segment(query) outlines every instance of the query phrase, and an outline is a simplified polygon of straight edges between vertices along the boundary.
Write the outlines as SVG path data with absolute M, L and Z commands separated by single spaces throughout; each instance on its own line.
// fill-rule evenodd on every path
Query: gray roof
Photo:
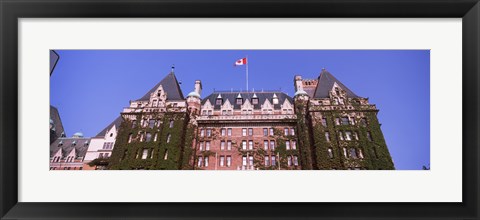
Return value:
M 335 82 L 345 91 L 347 96 L 351 98 L 361 98 L 358 96 L 349 89 L 329 72 L 327 70 L 323 69 L 318 79 L 318 83 L 316 89 L 315 88 L 314 98 L 330 98 L 329 93 L 333 87 L 333 86 Z
M 58 138 L 57 140 L 53 142 L 50 146 L 50 157 L 54 156 L 59 150 L 62 150 L 62 158 L 66 157 L 75 147 L 76 153 L 75 158 L 82 157 L 84 157 L 87 151 L 88 147 L 90 143 L 90 138 Z M 87 142 L 88 140 L 88 144 L 84 144 Z M 73 144 L 74 142 L 75 140 L 75 145 Z
M 161 85 L 166 93 L 167 93 L 167 99 L 170 100 L 185 100 L 185 99 L 182 92 L 178 82 L 174 73 L 172 72 L 171 72 L 157 84 L 150 90 L 141 98 L 136 101 L 141 101 L 148 100 L 150 99 L 150 95 Z
M 120 116 L 119 116 L 111 123 L 95 136 L 96 137 L 104 137 L 107 131 L 109 130 L 115 125 L 117 129 L 118 130 L 123 120 L 124 119 Z
M 254 107 L 254 109 L 261 109 L 261 105 L 266 101 L 264 100 L 269 99 L 270 103 L 274 106 L 274 109 L 280 109 L 281 103 L 282 105 L 287 98 L 293 106 L 293 101 L 291 97 L 280 91 L 258 92 L 234 92 L 228 91 L 230 92 L 214 92 L 202 100 L 202 106 L 208 99 L 214 107 L 215 110 L 219 110 L 221 107 L 221 105 L 216 105 L 216 100 L 219 94 L 221 94 L 222 100 L 222 106 L 227 100 L 233 105 L 234 109 L 241 109 L 241 105 L 236 105 L 236 98 L 240 93 L 243 100 L 242 102 L 243 104 L 247 98 Z M 258 104 L 252 104 L 252 98 L 255 93 L 259 100 Z M 275 93 L 280 103 L 274 105 L 272 100 Z
M 63 133 L 66 135 L 64 132 L 64 128 L 60 117 L 59 112 L 57 108 L 53 106 L 50 106 L 50 119 L 52 119 L 54 123 L 55 131 L 56 138 L 57 137 L 61 137 L 62 132 Z

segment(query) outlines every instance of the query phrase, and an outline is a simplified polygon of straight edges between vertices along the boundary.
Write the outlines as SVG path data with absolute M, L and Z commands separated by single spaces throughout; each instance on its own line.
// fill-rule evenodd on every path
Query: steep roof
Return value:
M 59 112 L 57 108 L 53 106 L 50 106 L 50 119 L 53 120 L 54 125 L 55 127 L 55 131 L 56 137 L 61 137 L 62 133 L 65 135 L 66 135 L 64 132 L 64 128 L 60 117 Z
M 290 103 L 294 103 L 291 97 L 280 91 L 274 91 L 272 92 L 214 92 L 202 100 L 202 106 L 208 99 L 213 106 L 215 110 L 221 109 L 221 105 L 216 105 L 216 100 L 220 93 L 222 101 L 222 105 L 228 99 L 231 104 L 233 105 L 234 109 L 241 109 L 241 105 L 236 104 L 236 100 L 239 93 L 244 101 L 241 103 L 245 103 L 245 100 L 248 99 L 255 109 L 261 109 L 261 104 L 262 106 L 267 98 L 274 107 L 274 109 L 279 109 L 287 98 Z M 279 101 L 278 104 L 273 105 L 273 101 L 272 100 L 275 93 Z M 252 99 L 255 94 L 258 99 L 258 104 L 253 104 Z
M 59 138 L 53 142 L 50 146 L 50 157 L 54 156 L 60 149 L 62 152 L 62 158 L 63 158 L 69 155 L 71 151 L 75 148 L 76 152 L 75 158 L 81 157 L 85 157 L 88 147 L 90 143 L 90 138 Z M 73 144 L 75 141 L 75 145 Z
M 161 84 L 166 94 L 167 92 L 167 99 L 170 100 L 183 100 L 185 99 L 182 92 L 174 72 L 171 72 L 166 76 L 157 84 L 142 97 L 136 101 L 140 101 L 149 100 L 150 98 L 150 94 L 153 93 Z
M 327 70 L 323 69 L 318 79 L 318 83 L 314 93 L 314 98 L 330 98 L 329 93 L 333 87 L 335 82 L 339 86 L 345 91 L 347 96 L 351 98 L 360 98 L 342 83 L 337 79 L 329 72 Z
M 107 131 L 109 130 L 115 125 L 117 129 L 119 129 L 121 122 L 122 124 L 123 118 L 120 116 L 118 116 L 115 120 L 106 127 L 95 136 L 96 137 L 104 137 Z

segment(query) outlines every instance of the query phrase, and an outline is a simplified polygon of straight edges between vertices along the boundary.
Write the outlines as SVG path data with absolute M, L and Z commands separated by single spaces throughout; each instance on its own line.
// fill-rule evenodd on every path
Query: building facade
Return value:
M 83 170 L 83 162 L 88 148 L 91 140 L 92 139 L 84 137 L 82 133 L 78 132 L 69 138 L 65 137 L 60 137 L 55 140 L 50 146 L 50 170 Z
M 100 132 L 94 137 L 92 137 L 87 151 L 85 156 L 83 168 L 85 170 L 103 170 L 107 168 L 108 162 L 113 150 L 117 136 L 119 128 L 123 119 L 120 115 L 110 124 Z
M 172 68 L 170 73 L 142 97 L 133 101 L 121 112 L 121 118 L 115 127 L 115 145 L 107 162 L 106 169 L 156 169 L 235 170 L 264 170 L 337 169 L 342 170 L 377 169 L 394 169 L 394 165 L 382 133 L 377 117 L 378 109 L 365 98 L 358 96 L 327 71 L 323 69 L 317 79 L 304 79 L 300 76 L 294 76 L 295 95 L 291 97 L 280 91 L 215 91 L 202 99 L 202 84 L 200 80 L 195 81 L 193 91 L 184 97 Z M 91 152 L 98 156 L 99 149 L 92 148 Z

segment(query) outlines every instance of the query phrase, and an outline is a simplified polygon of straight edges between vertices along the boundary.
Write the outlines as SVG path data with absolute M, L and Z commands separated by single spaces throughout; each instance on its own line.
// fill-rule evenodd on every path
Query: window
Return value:
M 369 130 L 367 133 L 367 137 L 369 141 L 373 141 L 371 134 L 371 133 Z
M 289 156 L 287 158 L 287 165 L 290 166 L 292 165 L 292 158 L 293 157 Z
M 353 117 L 351 118 L 350 119 L 350 124 L 355 125 L 355 118 Z
M 220 167 L 224 167 L 225 159 L 225 157 L 224 156 L 220 156 L 220 162 L 219 163 Z
M 242 136 L 246 136 L 247 134 L 247 130 L 248 129 L 244 128 L 242 130 Z
M 227 133 L 228 136 L 231 136 L 232 134 L 232 128 L 228 128 Z
M 269 156 L 265 156 L 264 158 L 265 166 L 269 166 Z
M 222 115 L 226 115 L 226 110 L 222 110 Z
M 245 150 L 247 149 L 247 143 L 244 139 L 242 142 L 242 149 Z
M 325 127 L 327 127 L 327 120 L 324 116 L 322 119 L 322 125 Z
M 200 142 L 199 149 L 201 151 L 203 151 L 204 146 L 204 142 Z
M 355 148 L 351 148 L 349 149 L 350 153 L 350 157 L 356 159 L 358 158 L 357 153 Z
M 294 166 L 298 166 L 298 157 L 296 156 L 292 157 L 294 158 Z
M 253 156 L 249 156 L 249 166 L 253 166 L 254 162 Z
M 153 128 L 155 124 L 155 120 L 154 119 L 150 119 L 148 123 L 149 128 Z
M 294 139 L 292 142 L 292 149 L 294 149 L 295 151 L 296 147 L 296 142 Z
M 212 130 L 211 129 L 207 129 L 207 137 L 211 137 L 212 133 Z
M 154 149 L 151 150 L 150 159 L 153 159 L 154 153 Z
M 274 131 L 273 128 L 270 128 L 269 131 L 270 131 L 270 135 L 273 136 L 274 135 Z
M 169 128 L 173 128 L 174 124 L 174 121 L 172 120 L 170 120 L 169 124 Z
M 272 166 L 276 166 L 276 157 L 275 156 L 271 156 L 271 164 Z
M 111 149 L 113 148 L 113 142 L 105 142 L 103 146 L 103 149 L 108 149 L 106 150 Z
M 103 158 L 103 153 L 100 153 L 99 156 L 99 158 Z M 70 157 L 68 157 L 67 160 L 68 163 L 70 158 Z
M 166 149 L 164 154 L 164 158 L 162 159 L 167 160 L 168 158 L 168 150 Z M 153 155 L 153 150 L 152 153 Z
M 341 131 L 339 131 L 338 134 L 340 140 L 344 140 L 343 135 Z
M 226 134 L 225 128 L 222 128 L 221 131 L 221 136 L 225 136 Z
M 335 118 L 335 125 L 340 125 L 340 119 L 339 118 Z
M 290 150 L 290 142 L 288 141 L 285 142 L 286 146 L 286 149 L 289 150 Z
M 158 135 L 158 133 L 155 133 L 154 137 L 154 141 L 157 141 Z
M 148 149 L 143 149 L 142 158 L 142 159 L 146 159 L 148 155 Z
M 133 120 L 132 123 L 132 128 L 136 128 L 136 120 Z
M 356 132 L 353 133 L 353 137 L 355 140 L 359 140 L 358 135 L 358 133 Z
M 263 134 L 264 136 L 268 136 L 268 129 L 266 128 L 263 129 Z
M 252 100 L 252 104 L 255 104 L 253 105 L 258 104 L 258 98 L 253 98 Z
M 334 156 L 333 151 L 333 149 L 332 148 L 328 148 L 327 152 L 328 150 L 328 155 L 331 160 Z
M 151 133 L 146 133 L 146 142 L 150 142 L 151 140 Z
M 325 132 L 325 137 L 327 142 L 330 142 L 330 137 L 329 132 Z
M 231 165 L 231 156 L 227 156 L 227 167 L 230 167 Z
M 227 150 L 229 150 L 230 152 L 232 145 L 231 141 L 227 141 Z
M 345 140 L 349 141 L 352 140 L 352 133 L 349 131 L 345 131 Z
M 363 159 L 364 158 L 363 154 L 362 149 L 358 148 L 360 149 L 357 149 L 357 154 L 359 158 Z
M 349 124 L 349 120 L 348 117 L 342 117 L 341 120 L 342 125 L 348 125 Z
M 291 135 L 295 135 L 295 129 L 293 128 L 291 128 Z
M 113 133 L 110 133 L 110 137 L 113 137 Z
M 347 149 L 345 148 L 343 148 L 343 153 L 345 158 L 348 158 L 347 151 Z
M 248 134 L 249 136 L 253 136 L 253 128 L 249 128 L 248 130 Z
M 242 105 L 243 101 L 243 99 L 241 98 L 237 98 L 236 101 L 237 106 L 238 105 Z
M 209 157 L 208 156 L 204 157 L 205 168 L 206 167 L 208 167 L 209 161 Z
M 268 150 L 268 146 L 269 144 L 268 140 L 264 140 L 264 150 Z
M 253 150 L 253 142 L 251 139 L 249 142 L 249 150 Z
M 202 167 L 203 161 L 203 157 L 198 157 L 198 167 Z
M 275 150 L 275 143 L 272 139 L 270 142 L 270 148 L 271 150 Z
M 287 136 L 289 135 L 289 128 L 284 128 L 284 135 Z
M 212 110 L 208 110 L 208 115 L 212 115 L 213 113 L 213 111 Z
M 225 150 L 225 141 L 221 141 L 221 145 L 220 148 L 221 150 Z
M 140 142 L 143 142 L 143 136 L 144 138 L 143 134 L 143 132 L 140 136 Z
M 204 137 L 205 134 L 204 129 L 200 129 L 200 136 L 203 137 Z
M 171 139 L 171 134 L 168 134 L 167 137 L 166 143 L 169 143 Z
M 365 118 L 361 118 L 360 123 L 361 126 L 366 127 L 367 123 L 367 119 Z
M 210 141 L 207 141 L 206 144 L 205 148 L 207 152 L 208 151 L 210 150 Z
M 242 166 L 246 166 L 247 164 L 247 158 L 248 157 L 244 156 L 242 158 Z

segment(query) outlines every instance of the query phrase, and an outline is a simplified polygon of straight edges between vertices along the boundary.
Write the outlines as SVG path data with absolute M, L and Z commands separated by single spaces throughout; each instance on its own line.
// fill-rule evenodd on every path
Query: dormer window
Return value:
M 221 98 L 217 98 L 216 101 L 216 105 L 222 105 L 222 99 Z
M 252 98 L 252 104 L 255 104 L 253 105 L 258 104 L 258 98 Z
M 242 105 L 243 103 L 243 99 L 241 98 L 237 98 L 236 101 L 237 106 L 238 105 Z
M 336 87 L 335 90 L 336 95 L 339 96 L 340 96 L 340 92 L 338 87 Z

